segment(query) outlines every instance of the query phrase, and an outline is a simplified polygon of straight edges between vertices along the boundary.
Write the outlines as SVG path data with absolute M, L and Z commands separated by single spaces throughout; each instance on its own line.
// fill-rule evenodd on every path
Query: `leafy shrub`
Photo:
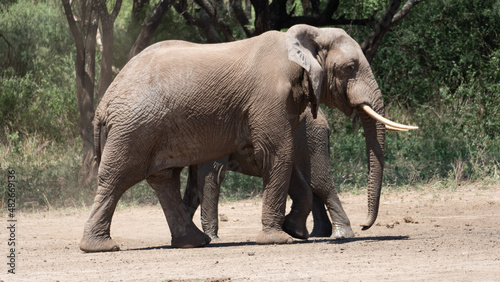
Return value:
M 8 46 L 6 42 L 0 40 L 0 66 L 4 67 L 0 77 L 0 124 L 3 124 L 3 135 L 19 132 L 23 135 L 29 135 L 35 133 L 59 140 L 75 136 L 77 132 L 75 124 L 78 114 L 75 91 L 73 46 L 67 26 L 58 6 L 54 3 L 39 2 L 34 4 L 30 1 L 23 0 L 10 5 L 8 9 L 2 10 L 0 25 L 3 37 L 7 38 L 12 47 Z
M 410 133 L 388 134 L 386 182 L 400 184 L 444 178 L 454 174 L 457 170 L 457 163 L 461 163 L 460 179 L 476 180 L 490 176 L 497 176 L 495 171 L 499 166 L 500 155 L 498 151 L 500 127 L 500 82 L 498 58 L 500 43 L 497 33 L 500 28 L 500 7 L 496 1 L 431 1 L 420 4 L 399 24 L 387 35 L 372 65 L 385 99 L 389 115 L 396 120 L 416 122 L 420 127 L 418 131 Z

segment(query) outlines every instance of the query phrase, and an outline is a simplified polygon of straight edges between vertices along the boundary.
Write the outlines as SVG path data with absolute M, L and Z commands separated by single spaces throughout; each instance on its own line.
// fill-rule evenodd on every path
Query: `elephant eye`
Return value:
M 353 75 L 356 69 L 356 65 L 354 64 L 349 64 L 345 69 L 344 71 L 346 76 L 348 76 Z

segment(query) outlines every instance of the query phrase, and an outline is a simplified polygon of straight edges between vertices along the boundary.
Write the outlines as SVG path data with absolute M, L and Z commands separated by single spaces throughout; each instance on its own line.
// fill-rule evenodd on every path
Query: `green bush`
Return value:
M 25 136 L 36 133 L 45 137 L 61 140 L 74 137 L 78 131 L 75 125 L 78 114 L 75 90 L 73 43 L 69 33 L 67 25 L 59 7 L 60 2 L 40 2 L 33 4 L 32 1 L 21 0 L 1 10 L 0 31 L 13 47 L 10 47 L 4 40 L 0 40 L 0 64 L 3 68 L 0 78 L 0 122 L 4 136 L 18 132 Z
M 500 40 L 497 35 L 500 25 L 500 6 L 497 1 L 431 1 L 419 4 L 401 23 L 394 27 L 394 31 L 386 35 L 372 66 L 384 96 L 390 118 L 404 122 L 415 122 L 420 126 L 420 130 L 410 133 L 389 133 L 387 143 L 386 182 L 393 184 L 406 184 L 450 177 L 457 180 L 479 180 L 486 177 L 499 177 L 496 172 L 499 165 L 500 155 L 498 149 L 500 138 L 500 94 L 499 55 Z

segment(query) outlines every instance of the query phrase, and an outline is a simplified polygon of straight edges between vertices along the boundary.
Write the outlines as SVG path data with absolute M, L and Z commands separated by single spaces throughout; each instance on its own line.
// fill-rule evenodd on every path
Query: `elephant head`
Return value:
M 384 118 L 384 106 L 380 90 L 369 65 L 359 45 L 344 30 L 332 28 L 317 28 L 305 25 L 297 25 L 290 28 L 286 34 L 286 42 L 288 50 L 288 58 L 299 65 L 308 73 L 311 86 L 314 96 L 311 102 L 314 116 L 319 102 L 331 107 L 336 107 L 349 117 L 355 109 L 361 118 L 364 130 L 367 149 L 369 178 L 368 187 L 368 217 L 361 229 L 365 230 L 371 227 L 377 218 L 383 174 L 384 156 L 385 130 L 406 131 L 418 128 L 417 127 L 398 124 Z

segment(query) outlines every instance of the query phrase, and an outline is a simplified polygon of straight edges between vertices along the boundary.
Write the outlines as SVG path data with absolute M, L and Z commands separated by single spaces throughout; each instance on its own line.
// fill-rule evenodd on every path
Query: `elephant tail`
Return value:
M 106 129 L 105 122 L 99 118 L 99 117 L 96 112 L 96 117 L 94 121 L 95 122 L 94 127 L 94 144 L 95 156 L 95 160 L 98 166 L 99 166 L 101 159 L 102 151 L 102 147 L 103 149 L 106 140 L 107 134 Z

